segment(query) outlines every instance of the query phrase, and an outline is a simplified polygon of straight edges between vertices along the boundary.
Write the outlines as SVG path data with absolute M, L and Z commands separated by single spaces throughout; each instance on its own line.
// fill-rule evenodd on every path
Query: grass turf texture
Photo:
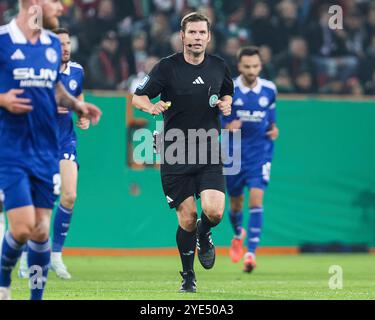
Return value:
M 375 255 L 353 254 L 341 255 L 310 255 L 288 256 L 259 256 L 257 260 L 258 268 L 251 274 L 242 273 L 242 263 L 234 264 L 226 256 L 218 256 L 214 269 L 206 271 L 200 266 L 197 257 L 195 262 L 198 285 L 198 292 L 194 294 L 182 294 L 177 292 L 181 282 L 181 278 L 178 272 L 180 265 L 179 258 L 171 256 L 161 257 L 65 257 L 65 261 L 73 277 L 70 281 L 59 280 L 54 273 L 50 271 L 44 298 L 57 300 L 64 299 L 128 299 L 143 300 L 164 299 L 242 299 L 246 300 L 261 299 L 375 299 Z M 13 273 L 12 294 L 12 299 L 28 299 L 29 295 L 27 280 L 18 279 L 16 269 Z M 331 275 L 328 268 L 332 265 L 340 265 L 343 270 L 343 289 L 333 290 L 328 288 L 328 282 Z

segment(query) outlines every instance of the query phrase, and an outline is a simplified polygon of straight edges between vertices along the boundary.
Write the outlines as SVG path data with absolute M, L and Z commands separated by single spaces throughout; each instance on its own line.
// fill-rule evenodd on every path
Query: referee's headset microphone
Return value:
M 186 44 L 187 47 L 192 48 L 193 46 L 193 44 Z M 185 35 L 183 34 L 182 34 L 182 39 L 183 43 L 185 39 Z

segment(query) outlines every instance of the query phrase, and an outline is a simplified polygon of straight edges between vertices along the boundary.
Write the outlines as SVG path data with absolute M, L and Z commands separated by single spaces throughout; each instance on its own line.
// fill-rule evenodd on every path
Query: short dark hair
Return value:
M 191 13 L 186 15 L 182 18 L 181 23 L 181 31 L 185 32 L 187 24 L 190 22 L 198 22 L 203 21 L 207 23 L 207 27 L 209 32 L 211 28 L 211 24 L 207 16 L 203 14 L 197 12 L 193 12 Z
M 243 56 L 251 56 L 258 55 L 260 58 L 260 52 L 259 47 L 255 46 L 249 46 L 241 48 L 239 52 L 238 51 L 237 60 L 239 61 L 241 60 Z
M 69 37 L 70 35 L 69 31 L 65 28 L 57 28 L 52 30 L 52 31 L 54 31 L 52 32 L 58 35 L 61 34 L 67 34 Z

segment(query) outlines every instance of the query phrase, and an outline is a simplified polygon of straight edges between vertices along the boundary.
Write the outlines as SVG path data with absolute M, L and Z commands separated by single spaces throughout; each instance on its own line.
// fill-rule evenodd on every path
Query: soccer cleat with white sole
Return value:
M 246 231 L 242 228 L 240 236 L 237 237 L 237 236 L 234 237 L 231 242 L 231 246 L 229 252 L 230 257 L 233 263 L 237 263 L 242 259 L 243 255 L 243 242 L 246 237 Z
M 256 267 L 256 259 L 255 254 L 249 252 L 245 254 L 244 259 L 244 267 L 243 271 L 247 273 L 251 273 Z
M 11 300 L 11 297 L 10 288 L 6 287 L 0 287 L 0 301 L 3 300 Z
M 179 290 L 180 293 L 195 293 L 197 289 L 195 274 L 193 270 L 191 270 L 184 272 L 180 272 L 181 275 L 183 279 L 181 286 Z
M 198 258 L 202 266 L 206 269 L 210 269 L 214 266 L 216 254 L 215 253 L 215 247 L 211 236 L 211 232 L 210 232 L 203 234 L 200 233 L 201 220 L 200 218 L 197 222 L 197 236 L 196 245 L 198 254 Z
M 68 272 L 67 268 L 63 262 L 61 253 L 53 252 L 52 251 L 51 258 L 51 270 L 55 272 L 58 277 L 62 279 L 67 280 L 71 279 L 71 274 Z

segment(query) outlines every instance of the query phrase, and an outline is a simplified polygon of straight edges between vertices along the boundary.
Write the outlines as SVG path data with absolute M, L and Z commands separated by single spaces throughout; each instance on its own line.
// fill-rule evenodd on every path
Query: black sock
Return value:
M 196 245 L 196 230 L 195 230 L 191 232 L 186 231 L 179 226 L 177 230 L 176 236 L 176 240 L 181 259 L 182 264 L 183 268 L 183 271 L 187 271 L 195 269 L 194 268 L 194 261 Z
M 218 225 L 219 223 L 220 222 L 215 223 L 209 220 L 209 219 L 202 210 L 201 219 L 201 221 L 198 232 L 200 236 L 201 235 L 206 234 L 210 231 L 210 229 Z

